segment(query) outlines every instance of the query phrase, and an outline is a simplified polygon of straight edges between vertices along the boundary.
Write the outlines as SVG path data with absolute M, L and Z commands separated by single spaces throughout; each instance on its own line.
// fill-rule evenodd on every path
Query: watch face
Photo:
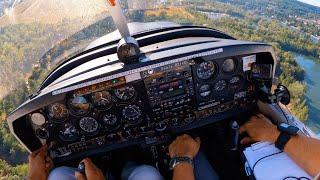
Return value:
M 281 123 L 278 127 L 281 132 L 285 132 L 291 135 L 296 135 L 298 132 L 299 130 L 300 129 L 295 126 L 290 125 L 283 123 Z

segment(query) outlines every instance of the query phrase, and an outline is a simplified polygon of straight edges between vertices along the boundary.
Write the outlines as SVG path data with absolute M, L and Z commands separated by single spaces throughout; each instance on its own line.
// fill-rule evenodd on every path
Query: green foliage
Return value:
M 27 173 L 28 168 L 27 164 L 17 165 L 19 166 L 14 166 L 14 167 L 5 162 L 6 161 L 0 160 L 0 180 L 19 180 L 24 179 Z

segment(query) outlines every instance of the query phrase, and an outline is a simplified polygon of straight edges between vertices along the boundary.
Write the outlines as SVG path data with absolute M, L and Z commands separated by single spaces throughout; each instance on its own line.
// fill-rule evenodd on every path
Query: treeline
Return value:
M 320 63 L 320 42 L 318 43 L 313 42 L 309 34 L 301 32 L 295 29 L 284 24 L 281 19 L 271 19 L 264 16 L 260 16 L 256 11 L 243 9 L 242 6 L 233 6 L 233 5 L 216 2 L 206 3 L 196 8 L 190 7 L 189 11 L 199 15 L 197 16 L 201 18 L 196 23 L 200 25 L 206 24 L 210 24 L 214 28 L 222 30 L 231 34 L 241 39 L 258 41 L 263 42 L 276 43 L 280 46 L 282 50 L 289 51 L 293 51 L 308 56 L 312 56 L 316 58 Z M 230 18 L 223 18 L 219 19 L 211 20 L 204 16 L 199 14 L 198 11 L 204 11 L 220 13 L 225 13 L 231 16 Z M 305 29 L 309 26 L 304 26 L 306 33 L 311 31 L 314 29 Z M 275 7 L 269 9 L 281 9 L 275 6 Z M 260 7 L 264 9 L 265 5 Z M 262 1 L 259 3 L 267 3 Z M 271 4 L 276 2 L 270 2 Z M 288 17 L 291 14 L 287 14 Z M 224 25 L 225 22 L 228 25 Z M 320 18 L 320 14 L 318 17 Z
M 317 25 L 317 22 L 320 18 L 320 7 L 313 6 L 294 0 L 272 0 L 274 1 L 266 0 L 217 0 L 221 2 L 229 3 L 247 11 L 250 11 L 256 15 L 258 15 L 270 18 L 275 19 L 286 25 L 291 27 L 291 28 L 308 34 L 308 37 L 305 38 L 310 40 L 309 35 L 320 36 L 320 25 Z M 320 54 L 318 52 L 317 56 L 318 58 Z M 320 46 L 320 42 L 318 42 L 318 46 Z

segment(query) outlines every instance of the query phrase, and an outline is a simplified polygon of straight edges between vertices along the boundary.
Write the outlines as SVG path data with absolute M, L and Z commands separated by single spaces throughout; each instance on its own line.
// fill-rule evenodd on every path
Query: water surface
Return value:
M 293 54 L 296 58 L 297 62 L 305 71 L 305 82 L 307 86 L 308 89 L 306 95 L 307 100 L 307 104 L 309 108 L 309 115 L 308 119 L 306 123 L 308 127 L 309 127 L 314 131 L 320 136 L 320 63 L 316 63 L 313 59 L 313 58 L 309 57 L 299 54 Z

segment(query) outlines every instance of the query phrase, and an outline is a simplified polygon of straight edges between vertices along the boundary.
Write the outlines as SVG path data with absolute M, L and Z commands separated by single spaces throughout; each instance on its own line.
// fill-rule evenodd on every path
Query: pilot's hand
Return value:
M 200 139 L 199 137 L 195 139 L 194 139 L 188 135 L 184 134 L 184 135 L 178 137 L 170 144 L 169 149 L 169 153 L 171 158 L 176 157 L 188 157 L 192 159 L 196 156 L 199 150 L 200 146 Z
M 278 137 L 280 133 L 275 125 L 272 124 L 270 120 L 261 114 L 257 114 L 257 115 L 251 117 L 250 120 L 240 127 L 240 133 L 248 132 L 246 133 L 250 136 L 249 137 L 245 137 L 241 140 L 241 144 L 247 144 L 259 141 L 268 141 L 274 143 Z
M 105 180 L 105 178 L 102 172 L 91 160 L 92 159 L 87 158 L 81 161 L 85 164 L 85 175 L 79 172 L 76 172 L 75 175 L 77 180 Z
M 47 152 L 47 145 L 46 145 L 41 148 L 37 150 L 30 154 L 28 158 L 29 160 L 29 161 L 28 180 L 46 180 L 53 165 L 52 160 L 48 155 Z

